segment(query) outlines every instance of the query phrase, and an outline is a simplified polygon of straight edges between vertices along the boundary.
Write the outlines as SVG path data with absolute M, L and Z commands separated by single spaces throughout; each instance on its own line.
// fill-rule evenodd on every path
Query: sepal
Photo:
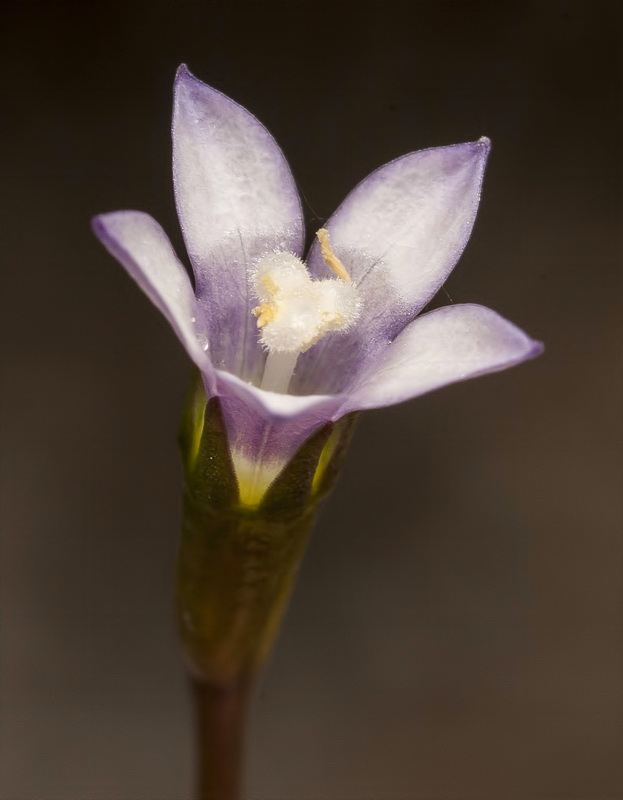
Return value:
M 312 509 L 315 504 L 313 493 L 313 482 L 325 447 L 331 437 L 333 425 L 329 423 L 318 430 L 301 446 L 294 456 L 268 488 L 258 508 L 258 514 L 269 520 L 278 520 L 291 519 L 304 515 Z
M 341 418 L 333 424 L 331 434 L 324 447 L 314 475 L 312 486 L 312 495 L 315 502 L 323 501 L 333 489 L 337 481 L 359 418 L 359 412 L 351 412 Z
M 193 497 L 194 501 L 214 510 L 235 507 L 238 501 L 238 486 L 227 438 L 227 434 L 221 408 L 220 400 L 217 396 L 207 400 L 200 373 L 196 370 L 192 379 L 180 428 L 179 439 L 185 473 L 187 492 Z
M 328 495 L 335 483 L 354 429 L 354 423 L 358 415 L 353 412 L 335 423 L 329 423 L 322 427 L 308 439 L 269 487 L 260 506 L 261 513 L 268 518 L 285 518 L 303 514 Z

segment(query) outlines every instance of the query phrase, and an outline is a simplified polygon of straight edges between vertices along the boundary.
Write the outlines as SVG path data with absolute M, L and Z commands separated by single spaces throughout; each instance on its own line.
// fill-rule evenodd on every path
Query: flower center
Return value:
M 361 305 L 355 288 L 346 269 L 331 249 L 327 231 L 321 228 L 317 233 L 322 256 L 327 264 L 337 275 L 337 279 L 312 280 L 303 261 L 288 252 L 275 252 L 264 257 L 257 264 L 252 277 L 253 289 L 259 303 L 251 312 L 257 317 L 257 326 L 260 330 L 260 341 L 268 352 L 261 388 L 276 392 L 287 392 L 299 354 L 306 351 L 328 333 L 347 330 L 358 318 Z

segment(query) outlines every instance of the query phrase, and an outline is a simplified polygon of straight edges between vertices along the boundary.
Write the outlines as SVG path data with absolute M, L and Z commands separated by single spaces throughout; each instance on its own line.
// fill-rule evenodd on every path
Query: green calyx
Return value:
M 185 487 L 182 534 L 178 558 L 177 581 L 177 601 L 179 630 L 189 667 L 196 677 L 217 685 L 227 685 L 244 676 L 253 676 L 268 656 L 282 618 L 320 501 L 328 494 L 335 482 L 352 433 L 355 414 L 325 425 L 308 439 L 270 485 L 258 504 L 252 507 L 242 504 L 218 397 L 207 400 L 201 382 L 197 378 L 190 393 L 182 422 L 180 440 L 185 472 Z

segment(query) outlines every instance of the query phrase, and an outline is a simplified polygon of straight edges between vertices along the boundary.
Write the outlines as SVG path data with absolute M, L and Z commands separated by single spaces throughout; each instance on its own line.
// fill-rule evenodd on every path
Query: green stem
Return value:
M 216 686 L 193 677 L 192 685 L 197 735 L 197 800 L 239 800 L 241 794 L 244 739 L 252 687 L 249 680 L 241 680 L 228 686 Z

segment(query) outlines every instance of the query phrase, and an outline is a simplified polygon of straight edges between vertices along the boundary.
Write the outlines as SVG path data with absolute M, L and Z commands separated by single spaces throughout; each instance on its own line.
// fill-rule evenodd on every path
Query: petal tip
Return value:
M 174 93 L 176 94 L 185 87 L 190 87 L 194 84 L 201 84 L 198 78 L 196 78 L 185 63 L 182 63 L 178 68 L 175 75 L 174 84 Z
M 515 343 L 515 348 L 517 352 L 518 361 L 528 360 L 537 357 L 544 351 L 545 347 L 543 343 L 533 339 L 519 327 L 495 311 L 486 306 L 476 303 L 467 303 L 453 306 L 446 306 L 438 310 L 438 314 L 445 309 L 452 314 L 454 309 L 461 307 L 476 319 L 489 320 L 489 324 L 499 326 L 499 331 L 506 331 Z
M 525 358 L 528 359 L 536 358 L 543 353 L 545 349 L 545 345 L 541 342 L 536 340 L 529 340 L 529 345 L 526 352 Z
M 178 68 L 175 75 L 173 91 L 174 101 L 173 128 L 175 128 L 176 117 L 180 115 L 180 110 L 185 108 L 193 114 L 201 114 L 209 103 L 213 114 L 214 110 L 212 105 L 215 101 L 220 103 L 224 100 L 231 105 L 237 105 L 233 100 L 200 79 L 190 71 L 187 65 L 183 63 Z
M 153 221 L 149 214 L 141 211 L 133 210 L 119 210 L 117 211 L 105 212 L 92 217 L 90 222 L 93 232 L 100 238 L 104 235 L 108 234 L 110 227 L 116 223 L 122 224 L 126 220 L 143 221 Z
M 99 214 L 91 218 L 90 222 L 91 228 L 97 238 L 104 242 L 108 237 L 108 221 L 120 212 L 108 212 Z
M 485 136 L 481 136 L 479 139 L 468 144 L 474 161 L 480 164 L 483 169 L 488 161 L 488 159 L 491 149 L 491 140 Z
M 101 230 L 103 226 L 102 217 L 105 216 L 101 214 L 95 216 L 91 218 L 90 223 L 91 228 L 97 236 Z
M 175 75 L 174 84 L 176 88 L 180 85 L 187 84 L 195 84 L 204 85 L 190 70 L 186 63 L 181 63 L 178 68 Z
M 174 94 L 175 102 L 181 101 L 193 103 L 214 95 L 222 94 L 208 84 L 204 82 L 191 72 L 186 64 L 182 63 L 178 68 L 175 75 L 174 84 Z

